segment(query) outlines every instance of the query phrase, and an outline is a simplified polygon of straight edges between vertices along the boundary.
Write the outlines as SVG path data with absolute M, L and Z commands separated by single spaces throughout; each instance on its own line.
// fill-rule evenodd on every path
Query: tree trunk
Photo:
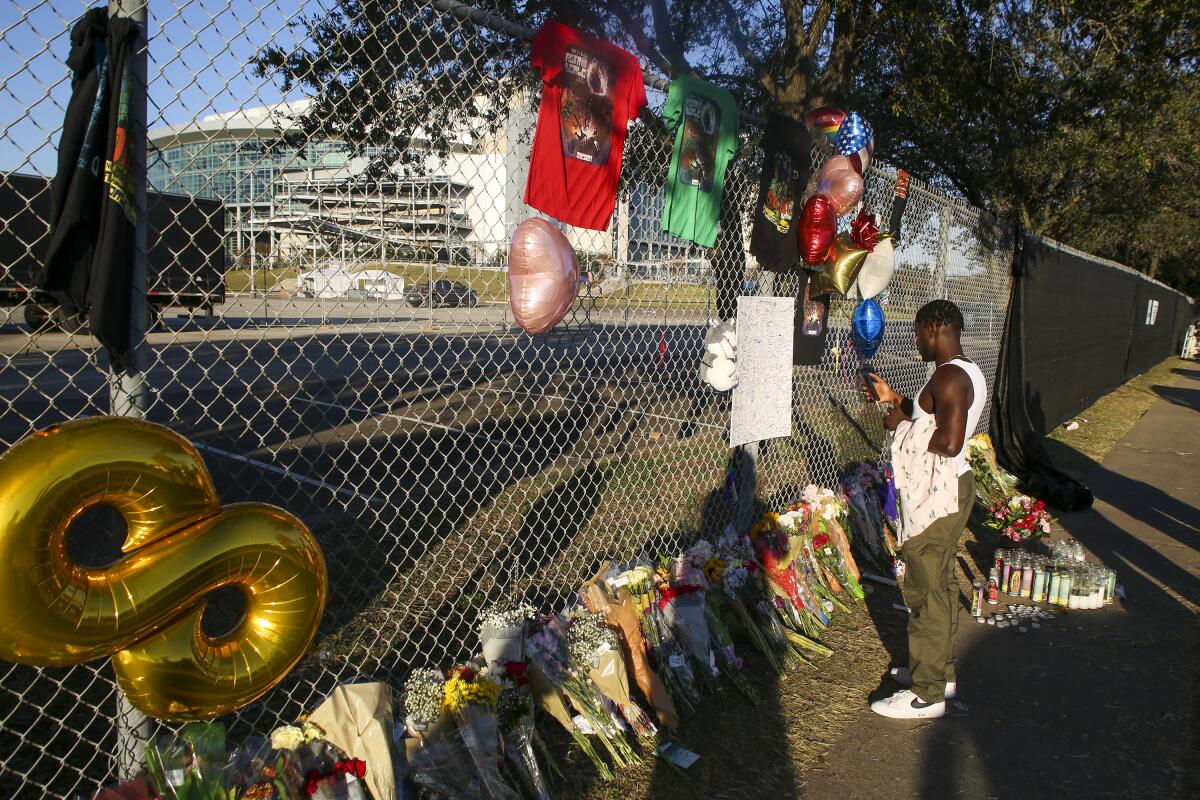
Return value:
M 823 105 L 844 105 L 848 91 L 852 86 L 853 77 L 858 61 L 857 53 L 862 31 L 872 10 L 872 2 L 849 2 L 844 0 L 838 4 L 834 21 L 834 39 L 830 55 L 823 73 L 816 99 Z

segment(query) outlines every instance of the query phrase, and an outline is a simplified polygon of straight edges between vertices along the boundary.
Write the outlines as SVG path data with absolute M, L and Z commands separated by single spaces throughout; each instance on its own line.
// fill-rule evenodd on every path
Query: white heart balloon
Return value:
M 873 251 L 867 254 L 858 276 L 856 286 L 863 299 L 868 299 L 874 297 L 886 289 L 890 282 L 895 270 L 895 255 L 892 241 L 888 239 L 883 239 L 876 244 Z

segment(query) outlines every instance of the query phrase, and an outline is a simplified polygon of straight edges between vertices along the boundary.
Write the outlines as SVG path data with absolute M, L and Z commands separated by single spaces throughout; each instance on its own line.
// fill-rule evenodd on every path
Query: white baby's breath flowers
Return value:
M 442 702 L 444 681 L 441 674 L 437 670 L 428 668 L 414 671 L 409 677 L 404 686 L 404 710 L 407 718 L 421 724 L 431 724 L 439 719 Z

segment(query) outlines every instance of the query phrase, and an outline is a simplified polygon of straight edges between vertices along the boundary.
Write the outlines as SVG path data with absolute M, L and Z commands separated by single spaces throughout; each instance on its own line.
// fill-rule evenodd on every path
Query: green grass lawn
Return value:
M 604 294 L 594 289 L 591 297 L 598 309 L 629 308 L 634 310 L 652 308 L 705 308 L 715 304 L 714 288 L 705 285 L 684 283 L 634 282 L 616 291 Z M 427 264 L 401 263 L 381 264 L 366 262 L 355 269 L 382 269 L 403 277 L 407 288 L 427 281 L 444 279 L 458 282 L 473 289 L 482 302 L 504 303 L 508 301 L 507 272 L 462 266 L 446 266 L 442 269 Z M 254 270 L 254 288 L 259 292 L 275 292 L 284 281 L 296 281 L 308 269 L 282 268 L 264 268 Z M 249 269 L 232 269 L 225 273 L 226 290 L 230 295 L 250 291 L 251 275 Z

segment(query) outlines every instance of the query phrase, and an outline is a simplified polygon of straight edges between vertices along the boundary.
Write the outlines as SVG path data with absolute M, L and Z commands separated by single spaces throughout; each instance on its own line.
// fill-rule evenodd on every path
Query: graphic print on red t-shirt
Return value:
M 612 141 L 612 131 L 614 75 L 612 67 L 601 57 L 588 52 L 579 46 L 571 45 L 565 49 L 563 71 L 566 78 L 566 87 L 560 91 L 562 155 L 601 166 L 607 163 Z
M 647 104 L 640 64 L 632 55 L 622 49 L 558 23 L 549 22 L 535 35 L 531 47 L 531 64 L 542 73 L 543 89 L 524 200 L 528 205 L 566 223 L 583 228 L 607 230 L 614 204 L 628 122 Z

